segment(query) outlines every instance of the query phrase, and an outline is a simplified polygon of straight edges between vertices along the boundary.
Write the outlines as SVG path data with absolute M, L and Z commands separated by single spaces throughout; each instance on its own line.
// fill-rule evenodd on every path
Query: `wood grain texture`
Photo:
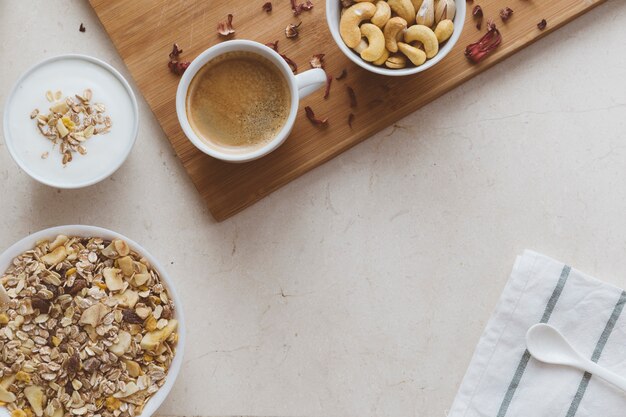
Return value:
M 324 1 L 314 0 L 314 9 L 294 18 L 289 0 L 273 0 L 273 11 L 268 15 L 260 9 L 265 0 L 244 1 L 192 0 L 89 0 L 109 34 L 191 178 L 216 220 L 226 219 L 301 175 L 388 126 L 606 0 L 480 0 L 485 16 L 482 31 L 477 30 L 472 19 L 470 3 L 462 36 L 450 54 L 436 66 L 420 74 L 407 77 L 386 77 L 369 73 L 350 62 L 336 46 L 326 26 Z M 349 75 L 341 81 L 333 80 L 329 99 L 323 100 L 323 90 L 302 100 L 298 117 L 292 134 L 278 150 L 259 160 L 243 164 L 229 164 L 214 159 L 198 151 L 185 137 L 178 123 L 175 108 L 175 96 L 178 80 L 167 68 L 168 55 L 175 41 L 184 49 L 181 59 L 190 60 L 209 47 L 224 40 L 215 33 L 218 22 L 224 21 L 228 13 L 233 13 L 237 39 L 249 39 L 264 43 L 279 40 L 280 51 L 296 61 L 301 71 L 309 68 L 309 59 L 313 54 L 326 53 L 326 71 L 336 77 L 345 67 Z M 504 39 L 500 48 L 480 65 L 471 65 L 463 55 L 464 47 L 482 36 L 489 17 L 497 23 Z M 315 127 L 305 118 L 303 108 L 309 104 L 320 117 L 329 117 L 329 125 L 325 128 Z M 302 20 L 300 37 L 294 40 L 284 38 L 284 27 Z M 507 6 L 514 9 L 514 16 L 504 25 L 499 18 L 499 10 Z M 346 87 L 350 86 L 356 91 L 358 106 L 351 110 Z M 545 18 L 549 24 L 544 31 L 537 30 L 536 23 Z M 356 115 L 351 129 L 347 124 L 348 116 L 352 112 Z

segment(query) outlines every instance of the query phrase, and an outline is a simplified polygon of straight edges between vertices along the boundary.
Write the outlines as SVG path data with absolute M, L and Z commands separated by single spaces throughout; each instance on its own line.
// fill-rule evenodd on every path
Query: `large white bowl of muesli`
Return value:
M 153 415 L 169 393 L 180 370 L 185 342 L 185 327 L 181 303 L 170 278 L 159 262 L 137 243 L 117 233 L 99 227 L 72 225 L 51 228 L 32 234 L 16 243 L 0 256 L 0 390 L 0 416 L 9 414 L 13 417 L 148 417 Z

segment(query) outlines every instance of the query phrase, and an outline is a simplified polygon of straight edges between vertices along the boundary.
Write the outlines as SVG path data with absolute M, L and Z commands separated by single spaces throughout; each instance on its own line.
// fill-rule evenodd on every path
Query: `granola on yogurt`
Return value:
M 108 241 L 97 238 L 70 237 L 61 235 L 50 241 L 39 242 L 35 248 L 19 255 L 0 279 L 0 404 L 7 407 L 13 417 L 132 417 L 140 414 L 147 401 L 164 383 L 175 353 L 178 335 L 173 303 L 157 272 L 123 240 Z

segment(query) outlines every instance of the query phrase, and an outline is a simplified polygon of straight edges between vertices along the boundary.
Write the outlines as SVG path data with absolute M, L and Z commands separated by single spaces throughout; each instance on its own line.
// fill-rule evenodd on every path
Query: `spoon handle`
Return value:
M 602 367 L 591 361 L 585 361 L 584 368 L 586 371 L 605 380 L 610 383 L 625 391 L 626 391 L 626 378 L 622 377 L 607 369 Z

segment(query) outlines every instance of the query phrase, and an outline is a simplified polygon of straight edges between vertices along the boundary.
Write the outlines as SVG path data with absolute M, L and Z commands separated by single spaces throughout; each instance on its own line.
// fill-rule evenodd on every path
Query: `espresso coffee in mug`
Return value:
M 323 69 L 315 68 L 295 74 L 279 54 L 265 45 L 250 40 L 231 40 L 212 46 L 194 59 L 182 76 L 178 87 L 176 99 L 176 111 L 182 130 L 193 145 L 206 154 L 228 162 L 246 162 L 262 157 L 279 147 L 289 135 L 294 125 L 298 111 L 300 99 L 322 88 L 326 83 L 326 75 Z
M 210 146 L 214 145 L 233 152 L 246 152 L 263 146 L 276 136 L 284 126 L 289 116 L 291 99 L 288 83 L 278 67 L 262 56 L 254 52 L 240 51 L 227 52 L 212 59 L 199 70 L 190 83 L 186 98 L 187 114 L 190 125 L 197 135 Z

